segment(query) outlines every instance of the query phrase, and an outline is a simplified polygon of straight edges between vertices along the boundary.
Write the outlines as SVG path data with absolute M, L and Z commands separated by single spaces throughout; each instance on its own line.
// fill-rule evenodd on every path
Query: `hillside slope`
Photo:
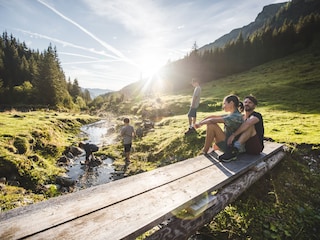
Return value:
M 236 94 L 241 98 L 249 94 L 255 95 L 259 101 L 259 110 L 266 114 L 266 118 L 272 125 L 266 125 L 268 129 L 267 134 L 270 137 L 282 142 L 291 142 L 317 144 L 320 138 L 319 132 L 313 130 L 314 123 L 319 121 L 320 107 L 320 103 L 318 100 L 320 93 L 320 58 L 319 39 L 308 49 L 281 59 L 269 62 L 242 73 L 215 80 L 201 85 L 202 89 L 201 102 L 199 110 L 199 118 L 213 112 L 221 111 L 221 102 L 225 95 L 232 94 Z M 121 100 L 119 96 L 120 92 L 105 96 L 104 103 L 99 111 L 112 111 L 122 114 L 139 116 L 140 118 L 156 120 L 171 116 L 179 116 L 186 119 L 185 114 L 187 113 L 190 102 L 191 95 L 193 90 L 191 86 L 178 92 L 164 94 L 155 92 L 148 94 L 144 91 L 146 85 L 143 81 L 138 84 L 132 85 L 128 95 Z M 284 134 L 284 123 L 287 131 Z
M 288 148 L 287 154 L 280 164 L 267 174 L 238 199 L 227 207 L 211 222 L 198 231 L 192 239 L 317 239 L 320 232 L 320 201 L 320 192 L 318 186 L 320 182 L 320 154 L 319 150 L 320 128 L 317 123 L 320 122 L 319 88 L 320 84 L 320 45 L 316 43 L 308 49 L 281 59 L 269 62 L 242 73 L 215 80 L 202 85 L 201 104 L 198 113 L 198 120 L 213 113 L 222 114 L 221 103 L 224 96 L 233 93 L 242 98 L 248 94 L 253 94 L 260 100 L 257 110 L 263 114 L 265 123 L 266 136 L 278 142 L 283 142 Z M 205 136 L 205 128 L 200 128 L 196 134 L 185 136 L 184 132 L 188 126 L 187 114 L 193 90 L 192 86 L 171 94 L 162 94 L 145 95 L 143 91 L 145 85 L 141 84 L 141 88 L 135 85 L 134 94 L 115 106 L 117 111 L 121 114 L 131 117 L 133 126 L 140 126 L 140 119 L 151 119 L 157 121 L 153 130 L 146 132 L 142 138 L 136 139 L 133 144 L 132 162 L 127 169 L 129 175 L 152 169 L 198 155 L 203 147 Z M 108 149 L 111 153 L 121 149 L 121 144 Z M 122 164 L 120 160 L 115 164 Z M 118 154 L 117 159 L 122 159 Z
M 252 22 L 247 25 L 240 28 L 234 29 L 229 33 L 224 35 L 213 42 L 205 45 L 200 48 L 199 49 L 200 52 L 213 49 L 215 48 L 222 47 L 227 43 L 231 41 L 233 41 L 237 39 L 241 32 L 245 40 L 247 38 L 253 33 L 261 28 L 269 21 L 274 17 L 281 7 L 285 5 L 287 3 L 279 3 L 277 4 L 273 4 L 265 6 L 261 12 L 259 13 L 254 22 Z
M 198 50 L 203 53 L 204 51 L 222 47 L 229 42 L 235 41 L 238 37 L 241 32 L 243 38 L 246 39 L 260 31 L 266 28 L 277 29 L 281 28 L 283 25 L 287 25 L 288 23 L 295 24 L 299 22 L 303 17 L 308 15 L 312 13 L 315 14 L 319 14 L 320 2 L 316 0 L 311 0 L 307 1 L 303 0 L 295 0 L 281 3 L 266 5 L 263 9 L 257 16 L 255 20 L 247 25 L 233 30 L 229 33 L 224 35 L 213 42 L 205 45 Z

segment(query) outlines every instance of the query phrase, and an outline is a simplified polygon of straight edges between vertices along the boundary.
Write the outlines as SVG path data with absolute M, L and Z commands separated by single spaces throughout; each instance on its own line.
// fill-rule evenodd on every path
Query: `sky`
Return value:
M 84 88 L 97 88 L 117 91 L 126 86 L 141 79 L 149 78 L 169 61 L 174 61 L 182 58 L 192 51 L 192 46 L 196 43 L 199 48 L 214 41 L 234 29 L 240 28 L 253 22 L 264 6 L 275 3 L 286 2 L 286 0 L 189 0 L 74 0 L 70 1 L 62 0 L 0 0 L 0 27 L 1 33 L 6 32 L 27 45 L 28 48 L 42 52 L 47 49 L 50 44 L 57 49 L 57 54 L 66 77 L 73 82 L 76 78 L 80 86 Z

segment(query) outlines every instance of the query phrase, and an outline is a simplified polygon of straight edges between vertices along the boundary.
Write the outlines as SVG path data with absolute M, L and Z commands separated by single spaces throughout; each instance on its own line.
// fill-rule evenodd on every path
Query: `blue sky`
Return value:
M 212 42 L 234 29 L 248 24 L 253 21 L 264 6 L 274 3 L 287 2 L 283 0 L 199 0 L 195 1 L 181 0 L 75 0 L 71 1 L 61 0 L 0 0 L 0 26 L 1 34 L 5 31 L 11 34 L 21 42 L 25 42 L 28 47 L 35 50 L 43 51 L 51 44 L 56 47 L 61 64 L 67 78 L 77 79 L 81 87 L 118 90 L 131 83 L 150 76 L 158 69 L 169 61 L 173 61 L 182 58 L 191 51 L 192 47 L 195 41 L 199 47 Z

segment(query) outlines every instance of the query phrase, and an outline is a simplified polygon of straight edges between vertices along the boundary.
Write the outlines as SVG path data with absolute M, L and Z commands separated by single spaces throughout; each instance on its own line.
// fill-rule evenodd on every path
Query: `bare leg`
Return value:
M 195 116 L 192 120 L 192 125 L 193 127 L 196 123 L 196 118 Z
M 224 141 L 225 139 L 225 134 L 222 130 L 218 124 L 207 124 L 206 136 L 205 143 L 203 150 L 204 153 L 207 153 L 209 149 L 212 145 L 213 141 L 217 142 Z
M 130 152 L 126 152 L 125 154 L 126 158 L 126 161 L 130 161 Z
M 238 140 L 241 144 L 245 144 L 246 141 L 250 138 L 256 135 L 256 131 L 254 126 L 249 127 L 245 132 L 244 130 L 243 134 L 242 132 Z
M 188 118 L 189 122 L 189 128 L 192 124 L 192 117 L 190 117 Z

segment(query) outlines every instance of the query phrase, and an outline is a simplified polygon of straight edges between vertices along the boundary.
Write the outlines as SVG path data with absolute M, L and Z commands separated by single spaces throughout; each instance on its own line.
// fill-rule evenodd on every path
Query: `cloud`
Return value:
M 125 28 L 134 35 L 139 36 L 148 36 L 155 31 L 159 31 L 161 25 L 163 21 L 163 16 L 161 12 L 160 6 L 155 4 L 156 1 L 143 0 L 137 1 L 133 0 L 129 1 L 116 0 L 110 1 L 98 0 L 94 1 L 88 0 L 83 1 L 98 15 L 109 19 L 119 24 Z
M 65 52 L 59 51 L 59 55 L 66 55 L 78 57 L 87 58 L 91 59 L 100 60 L 99 58 L 85 55 L 75 53 Z
M 71 19 L 61 13 L 57 10 L 41 0 L 36 0 L 51 10 L 59 16 L 65 20 L 69 22 L 77 27 L 82 31 L 99 43 L 108 50 L 115 54 L 117 56 L 122 60 L 131 64 L 134 64 L 131 60 L 122 54 L 122 52 L 121 52 L 112 46 L 107 43 L 103 41 L 99 38 L 97 37 L 89 31 Z
M 88 48 L 81 46 L 68 42 L 55 38 L 44 35 L 41 34 L 28 31 L 26 30 L 18 29 L 16 30 L 29 35 L 32 37 L 46 39 L 60 44 L 64 46 L 65 47 L 70 47 L 79 49 L 107 57 L 109 57 L 116 60 L 122 60 L 122 59 L 116 56 L 108 54 L 102 51 L 98 51 L 92 48 Z

